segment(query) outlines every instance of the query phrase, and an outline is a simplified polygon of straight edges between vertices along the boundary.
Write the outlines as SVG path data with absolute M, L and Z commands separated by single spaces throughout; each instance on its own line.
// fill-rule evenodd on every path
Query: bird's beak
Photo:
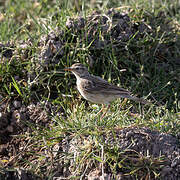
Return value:
M 70 67 L 63 69 L 66 71 L 72 71 L 72 68 Z

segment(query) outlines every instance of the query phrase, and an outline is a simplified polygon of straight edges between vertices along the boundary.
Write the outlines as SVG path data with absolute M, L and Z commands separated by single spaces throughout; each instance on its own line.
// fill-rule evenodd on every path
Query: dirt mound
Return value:
M 148 177 L 151 179 L 156 179 L 155 174 L 157 175 L 159 172 L 159 178 L 166 180 L 170 179 L 177 180 L 180 178 L 180 148 L 178 145 L 178 139 L 168 134 L 162 133 L 157 132 L 159 131 L 153 131 L 147 128 L 129 127 L 130 128 L 112 130 L 103 134 L 103 135 L 99 137 L 99 145 L 95 144 L 91 136 L 71 140 L 70 142 L 64 151 L 75 154 L 74 160 L 78 155 L 81 160 L 81 154 L 85 147 L 91 148 L 96 147 L 93 151 L 97 152 L 97 148 L 103 148 L 103 152 L 104 157 L 100 157 L 103 163 L 101 165 L 94 167 L 93 161 L 86 161 L 86 164 L 79 167 L 80 173 L 85 171 L 88 175 L 88 179 L 101 179 L 102 177 L 106 178 L 115 179 L 137 179 L 137 177 L 133 176 L 133 170 L 136 171 L 136 176 L 138 173 L 138 178 Z M 70 168 L 73 169 L 73 167 L 76 162 L 72 160 Z M 151 171 L 147 168 L 152 167 Z M 117 173 L 113 174 L 114 169 Z M 90 151 L 90 149 L 86 149 L 86 151 Z M 133 169 L 129 168 L 131 167 L 136 167 Z M 80 176 L 83 174 L 76 174 Z M 154 175 L 152 172 L 154 170 Z M 111 157 L 108 155 L 111 154 Z

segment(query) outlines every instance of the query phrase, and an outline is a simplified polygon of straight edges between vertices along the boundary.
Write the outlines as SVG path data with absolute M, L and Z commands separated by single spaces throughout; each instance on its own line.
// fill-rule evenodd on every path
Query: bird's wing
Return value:
M 130 95 L 131 93 L 125 89 L 114 85 L 109 83 L 105 80 L 101 78 L 96 76 L 93 76 L 89 79 L 84 80 L 87 82 L 81 84 L 83 84 L 83 89 L 88 92 L 90 93 L 94 93 L 96 94 L 100 93 L 116 95 L 122 94 L 126 95 Z
M 101 77 L 94 76 L 89 77 L 91 78 L 85 79 L 84 78 L 84 83 L 81 83 L 81 85 L 84 91 L 91 94 L 96 94 L 96 95 L 104 93 L 102 94 L 109 96 L 111 95 L 117 97 L 121 97 L 126 98 L 139 102 L 143 104 L 150 104 L 146 100 L 139 98 L 135 96 L 131 96 L 131 92 L 123 88 L 121 88 L 112 84 L 108 83 L 106 80 L 99 78 Z

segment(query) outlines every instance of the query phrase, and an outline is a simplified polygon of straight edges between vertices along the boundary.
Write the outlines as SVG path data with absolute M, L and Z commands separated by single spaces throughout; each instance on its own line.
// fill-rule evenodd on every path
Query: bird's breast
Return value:
M 88 91 L 86 90 L 87 86 L 85 89 L 84 84 L 87 82 L 84 82 L 84 80 L 77 79 L 77 88 L 81 95 L 87 100 L 94 103 L 101 104 L 108 104 L 113 100 L 115 99 L 111 97 L 113 96 L 108 96 L 103 94 L 103 93 L 98 92 L 94 93 L 93 90 L 91 93 L 91 86 L 88 87 Z

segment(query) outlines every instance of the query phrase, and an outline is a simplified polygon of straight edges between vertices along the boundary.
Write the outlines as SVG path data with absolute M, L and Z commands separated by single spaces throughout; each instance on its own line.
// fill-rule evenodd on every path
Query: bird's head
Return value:
M 63 69 L 66 71 L 71 71 L 75 76 L 79 77 L 88 76 L 89 74 L 88 70 L 83 64 L 79 63 L 76 63 L 74 64 L 70 67 Z

